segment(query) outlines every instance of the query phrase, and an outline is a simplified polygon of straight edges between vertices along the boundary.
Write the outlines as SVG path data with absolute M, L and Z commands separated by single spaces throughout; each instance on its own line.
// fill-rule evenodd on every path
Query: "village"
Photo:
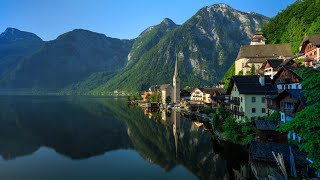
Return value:
M 267 39 L 263 35 L 261 31 L 257 30 L 253 36 L 249 45 L 242 45 L 235 62 L 234 76 L 229 78 L 229 85 L 222 82 L 217 83 L 213 86 L 199 87 L 192 87 L 192 85 L 181 88 L 181 80 L 179 76 L 179 71 L 178 58 L 175 62 L 175 67 L 172 84 L 154 85 L 140 95 L 129 97 L 130 103 L 137 104 L 143 108 L 148 116 L 152 116 L 152 111 L 176 111 L 191 116 L 195 116 L 203 122 L 210 122 L 214 133 L 221 140 L 229 141 L 233 137 L 222 131 L 227 127 L 226 117 L 236 120 L 237 127 L 246 126 L 249 124 L 251 132 L 250 136 L 243 136 L 237 142 L 248 147 L 251 171 L 257 179 L 262 179 L 267 178 L 272 170 L 273 177 L 278 177 L 277 179 L 292 177 L 320 177 L 309 165 L 313 163 L 306 153 L 299 150 L 297 145 L 304 140 L 293 130 L 286 133 L 278 131 L 279 125 L 292 121 L 299 112 L 311 103 L 306 100 L 304 89 L 301 83 L 304 78 L 299 72 L 305 70 L 316 70 L 320 65 L 320 34 L 314 34 L 306 35 L 301 41 L 299 53 L 293 54 L 290 44 L 266 44 Z

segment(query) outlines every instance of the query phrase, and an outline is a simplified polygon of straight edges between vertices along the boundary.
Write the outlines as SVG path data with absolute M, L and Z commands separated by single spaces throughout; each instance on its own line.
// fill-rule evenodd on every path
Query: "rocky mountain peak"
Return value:
M 168 27 L 177 26 L 172 20 L 168 18 L 164 18 L 164 19 L 160 24 L 168 26 Z
M 8 43 L 20 41 L 33 41 L 37 42 L 38 41 L 42 41 L 42 39 L 36 35 L 32 33 L 18 30 L 19 29 L 13 28 L 7 28 L 4 32 L 0 34 L 0 43 Z

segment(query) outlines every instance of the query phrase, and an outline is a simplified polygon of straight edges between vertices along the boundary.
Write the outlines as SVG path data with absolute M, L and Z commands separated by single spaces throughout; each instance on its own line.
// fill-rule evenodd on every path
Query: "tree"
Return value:
M 271 114 L 272 115 L 261 117 L 264 119 L 268 121 L 276 122 L 280 121 L 281 117 L 280 113 L 279 112 L 275 112 Z
M 207 106 L 204 110 L 204 112 L 207 116 L 208 115 L 213 112 L 213 110 L 211 106 Z
M 247 143 L 252 140 L 255 133 L 255 127 L 253 123 L 251 122 L 239 122 L 241 123 L 236 122 L 236 119 L 231 116 L 226 119 L 224 124 L 223 125 L 223 129 L 227 138 L 233 142 L 236 143 Z
M 158 103 L 159 102 L 159 98 L 157 94 L 155 93 L 151 94 L 149 97 L 148 95 L 149 102 L 157 102 Z
M 307 69 L 306 70 L 298 71 L 296 72 L 303 77 L 302 85 L 304 90 L 303 91 L 305 97 L 309 105 L 301 111 L 297 113 L 293 120 L 286 123 L 280 126 L 279 131 L 284 132 L 295 131 L 303 140 L 299 145 L 300 149 L 308 154 L 308 158 L 315 162 L 311 166 L 317 169 L 318 172 L 320 172 L 320 121 L 319 122 L 320 116 L 320 81 L 319 77 L 320 75 L 320 71 Z
M 185 85 L 184 90 L 189 91 L 190 91 L 191 87 L 190 86 L 186 86 Z
M 256 71 L 255 66 L 253 63 L 252 66 L 250 70 L 249 75 L 255 75 L 255 69 Z
M 167 104 L 171 103 L 172 100 L 170 96 L 167 96 L 165 100 Z

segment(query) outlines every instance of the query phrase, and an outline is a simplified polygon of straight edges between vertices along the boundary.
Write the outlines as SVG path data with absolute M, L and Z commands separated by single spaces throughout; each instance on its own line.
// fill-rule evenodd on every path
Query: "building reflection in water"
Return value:
M 176 158 L 178 158 L 178 145 L 180 133 L 180 113 L 176 111 L 174 111 L 172 112 L 173 126 L 173 132 L 175 144 L 176 154 Z

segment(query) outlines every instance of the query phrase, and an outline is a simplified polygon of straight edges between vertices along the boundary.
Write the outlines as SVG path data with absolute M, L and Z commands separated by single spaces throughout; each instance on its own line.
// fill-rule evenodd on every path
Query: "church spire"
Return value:
M 176 53 L 176 57 L 175 68 L 174 77 L 178 77 L 179 76 L 178 69 L 178 56 Z

